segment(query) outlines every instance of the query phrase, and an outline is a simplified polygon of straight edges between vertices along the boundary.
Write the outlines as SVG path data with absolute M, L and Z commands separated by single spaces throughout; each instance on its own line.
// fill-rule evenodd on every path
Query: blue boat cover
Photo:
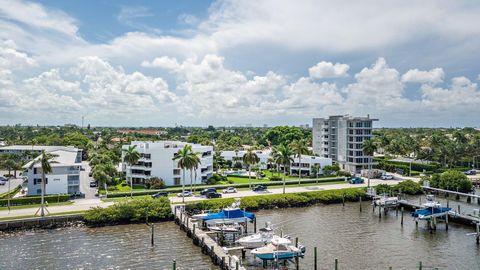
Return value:
M 205 220 L 224 219 L 230 219 L 246 217 L 252 222 L 255 217 L 254 213 L 246 212 L 240 209 L 233 209 L 231 210 L 223 210 L 220 212 L 209 214 L 201 219 Z
M 440 207 L 440 208 L 427 208 L 418 210 L 412 213 L 413 218 L 414 217 L 418 217 L 420 215 L 427 216 L 429 215 L 442 213 L 447 212 L 451 210 L 451 208 L 444 207 Z M 432 209 L 433 209 L 433 213 L 432 214 Z

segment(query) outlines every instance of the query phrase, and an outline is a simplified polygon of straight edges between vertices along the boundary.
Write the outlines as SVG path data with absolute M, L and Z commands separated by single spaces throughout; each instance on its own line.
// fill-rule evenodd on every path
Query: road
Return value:
M 98 198 L 95 196 L 96 192 L 96 188 L 94 186 L 93 188 L 89 186 L 91 180 L 92 182 L 93 178 L 89 177 L 89 172 L 90 174 L 91 169 L 88 162 L 84 161 L 82 163 L 82 168 L 86 169 L 85 170 L 80 172 L 80 191 L 85 194 L 85 199 L 93 199 Z
M 23 179 L 21 178 L 17 178 L 15 179 L 10 179 L 9 181 L 10 183 L 10 189 L 14 189 L 17 186 L 22 184 L 23 183 Z M 0 185 L 0 194 L 3 193 L 8 192 L 9 184 L 7 181 L 5 184 L 6 185 Z

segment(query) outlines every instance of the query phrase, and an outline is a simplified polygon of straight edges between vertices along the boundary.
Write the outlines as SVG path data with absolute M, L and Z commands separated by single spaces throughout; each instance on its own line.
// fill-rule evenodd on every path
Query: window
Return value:
M 356 151 L 356 156 L 363 156 L 363 151 Z
M 34 174 L 37 174 L 37 168 L 34 168 Z
M 364 127 L 371 127 L 371 122 L 364 122 Z
M 353 149 L 354 148 L 354 144 L 349 144 L 349 148 Z
M 350 127 L 353 127 L 353 123 L 351 122 L 350 121 L 348 126 Z
M 174 185 L 180 185 L 180 177 L 175 177 L 174 180 Z
M 363 142 L 363 137 L 356 137 L 355 140 L 357 142 Z
M 356 127 L 363 127 L 363 123 L 361 122 L 357 122 L 356 125 Z

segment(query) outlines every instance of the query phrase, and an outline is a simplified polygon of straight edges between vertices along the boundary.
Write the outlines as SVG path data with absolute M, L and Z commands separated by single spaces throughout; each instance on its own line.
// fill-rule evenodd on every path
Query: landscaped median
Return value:
M 223 189 L 227 187 L 244 188 L 248 188 L 250 184 L 246 183 L 236 184 L 214 185 L 197 185 L 193 187 L 193 191 L 200 191 L 207 188 L 213 187 L 219 189 Z M 161 191 L 172 193 L 182 192 L 182 187 L 169 187 L 171 188 L 159 189 L 155 190 L 137 191 L 138 192 L 133 191 L 133 196 L 151 195 Z M 308 179 L 302 179 L 301 184 L 317 184 L 336 182 L 343 181 L 346 179 L 343 177 L 334 177 L 332 178 Z M 252 178 L 252 185 L 277 186 L 283 185 L 283 181 L 256 182 Z M 111 193 L 109 192 L 107 196 L 109 198 L 121 197 L 125 197 L 130 196 L 131 192 L 123 192 Z M 299 181 L 297 180 L 285 180 L 286 185 L 298 185 Z M 190 190 L 190 186 L 186 184 L 185 189 Z
M 240 200 L 240 206 L 242 209 L 251 210 L 266 209 L 278 207 L 280 208 L 293 207 L 300 207 L 307 206 L 319 203 L 338 203 L 344 201 L 358 201 L 360 197 L 365 197 L 366 193 L 365 188 L 347 188 L 343 189 L 318 191 L 281 194 L 262 195 L 242 197 Z M 193 211 L 198 210 L 204 210 L 221 209 L 231 204 L 236 200 L 233 198 L 227 198 L 223 199 L 217 199 L 205 200 L 187 203 L 187 210 Z

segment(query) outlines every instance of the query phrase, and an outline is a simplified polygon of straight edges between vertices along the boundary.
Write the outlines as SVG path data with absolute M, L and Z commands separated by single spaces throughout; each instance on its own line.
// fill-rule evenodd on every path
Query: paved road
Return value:
M 335 184 L 325 184 L 316 186 L 312 186 L 296 187 L 291 185 L 286 187 L 286 193 L 307 192 L 323 190 L 341 189 L 345 188 L 362 187 L 367 187 L 367 181 L 363 184 L 351 184 L 347 183 Z M 237 193 L 222 194 L 222 198 L 238 198 L 248 196 L 262 195 L 277 194 L 283 194 L 283 188 L 270 188 L 265 192 L 256 192 L 249 190 L 238 191 Z M 398 184 L 402 180 L 388 180 L 388 181 L 376 179 L 371 179 L 370 184 L 374 186 L 380 184 L 386 184 L 393 185 Z M 205 197 L 196 196 L 194 197 L 186 197 L 185 200 L 186 202 L 191 201 L 206 200 Z M 183 201 L 181 197 L 172 197 L 171 201 L 175 203 L 179 203 Z
M 85 199 L 93 199 L 98 198 L 95 196 L 96 192 L 96 188 L 93 188 L 89 186 L 90 182 L 94 179 L 88 176 L 91 169 L 88 163 L 89 162 L 83 161 L 82 163 L 82 167 L 86 169 L 85 170 L 80 172 L 80 191 L 84 193 L 85 195 Z
M 13 189 L 18 185 L 23 183 L 23 179 L 19 178 L 15 178 L 17 179 L 11 179 L 9 180 L 10 184 L 10 188 Z M 9 183 L 7 182 L 6 181 L 5 185 L 0 185 L 0 193 L 3 193 L 8 192 Z

